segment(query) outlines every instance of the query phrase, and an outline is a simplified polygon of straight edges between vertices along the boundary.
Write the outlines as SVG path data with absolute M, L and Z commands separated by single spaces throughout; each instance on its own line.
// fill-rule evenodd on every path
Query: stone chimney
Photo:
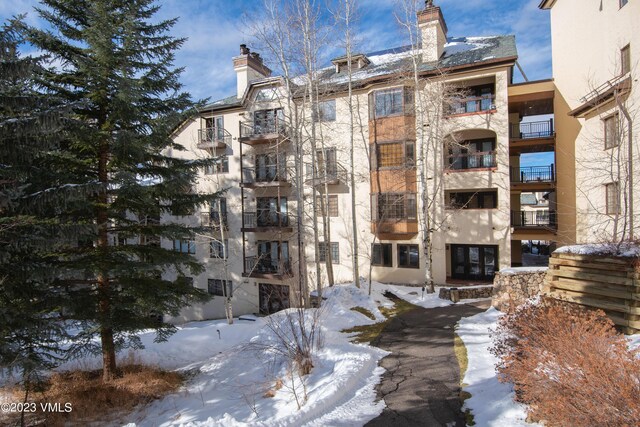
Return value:
M 433 5 L 433 0 L 427 0 L 425 3 L 425 9 L 417 13 L 418 25 L 421 33 L 422 51 L 423 62 L 433 62 L 439 60 L 443 53 L 446 41 L 447 27 L 442 13 L 440 7 Z
M 249 51 L 251 50 L 244 44 L 240 44 L 240 55 L 233 58 L 233 64 L 237 77 L 237 97 L 241 99 L 248 85 L 251 81 L 271 76 L 271 70 L 263 64 L 263 60 L 258 53 Z

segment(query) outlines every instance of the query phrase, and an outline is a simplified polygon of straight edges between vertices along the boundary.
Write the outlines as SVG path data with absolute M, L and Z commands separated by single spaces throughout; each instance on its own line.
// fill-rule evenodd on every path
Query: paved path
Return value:
M 440 308 L 426 309 L 418 307 L 393 319 L 373 344 L 392 353 L 381 361 L 380 365 L 387 370 L 378 389 L 378 397 L 384 399 L 387 406 L 380 416 L 370 421 L 366 426 L 375 427 L 414 426 L 466 426 L 464 416 L 461 411 L 459 366 L 454 351 L 454 326 L 463 317 L 470 316 L 487 309 L 469 305 L 460 304 Z

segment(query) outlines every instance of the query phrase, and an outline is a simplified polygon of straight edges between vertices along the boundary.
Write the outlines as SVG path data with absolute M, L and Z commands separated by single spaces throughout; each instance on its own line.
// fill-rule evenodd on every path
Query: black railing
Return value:
M 455 115 L 459 114 L 472 113 L 495 110 L 495 94 L 476 97 L 471 97 L 454 99 L 450 104 L 446 106 L 446 115 Z
M 243 168 L 243 183 L 258 183 L 281 182 L 288 182 L 288 168 L 283 165 L 274 166 L 259 167 Z
M 222 214 L 218 212 L 208 212 L 206 211 L 201 213 L 201 226 L 206 227 L 220 228 L 221 223 L 224 228 L 228 228 L 228 217 L 226 212 L 222 212 Z
M 291 274 L 291 267 L 289 259 L 272 259 L 270 256 L 264 255 L 259 256 L 249 256 L 244 258 L 244 269 L 245 275 L 258 274 L 276 274 L 280 275 Z
M 511 181 L 518 183 L 547 182 L 555 182 L 555 174 L 554 165 L 550 165 L 548 166 L 537 166 L 517 168 L 511 168 Z
M 306 163 L 306 181 L 313 181 L 317 185 L 339 181 L 347 184 L 349 175 L 347 169 L 339 163 L 335 162 L 326 162 L 323 169 L 321 166 L 315 165 L 315 177 L 314 174 L 314 164 L 310 163 Z
M 256 121 L 252 123 L 242 122 L 240 124 L 240 138 L 246 138 L 257 137 L 266 135 L 277 134 L 284 135 L 286 129 L 285 122 L 281 120 Z
M 246 228 L 275 227 L 289 227 L 291 223 L 288 213 L 283 213 L 267 210 L 261 210 L 263 211 L 251 212 L 244 212 L 243 217 L 243 227 Z
M 211 127 L 213 128 L 203 128 L 198 130 L 198 148 L 216 148 L 213 146 L 230 146 L 232 138 L 231 134 L 223 128 Z
M 533 211 L 511 211 L 511 225 L 514 227 L 538 227 L 557 228 L 557 216 L 555 211 L 549 210 L 537 210 Z
M 550 137 L 554 135 L 554 127 L 553 118 L 546 121 L 541 121 L 521 123 L 512 123 L 510 130 L 510 137 L 514 139 L 522 139 L 545 138 Z
M 481 152 L 458 154 L 448 156 L 448 168 L 451 170 L 463 170 L 483 168 L 489 168 L 496 167 L 496 152 L 492 151 L 490 152 Z

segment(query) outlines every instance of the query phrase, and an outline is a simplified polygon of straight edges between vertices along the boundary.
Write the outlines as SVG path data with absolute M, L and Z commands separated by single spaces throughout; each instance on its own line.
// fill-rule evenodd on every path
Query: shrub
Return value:
M 527 304 L 506 314 L 499 322 L 492 352 L 501 359 L 497 367 L 500 381 L 514 383 L 517 400 L 527 404 L 530 417 L 537 420 L 544 420 L 549 426 L 628 426 L 637 425 L 640 415 L 640 361 L 637 357 L 638 351 L 629 350 L 624 336 L 616 332 L 612 323 L 601 310 L 589 310 L 577 305 L 542 297 L 538 304 Z

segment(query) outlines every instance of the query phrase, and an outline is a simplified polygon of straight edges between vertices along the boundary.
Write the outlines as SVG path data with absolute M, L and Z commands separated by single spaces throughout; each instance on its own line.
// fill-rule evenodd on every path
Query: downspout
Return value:
M 633 122 L 631 116 L 617 94 L 615 96 L 618 107 L 625 117 L 628 124 L 628 165 L 629 181 L 628 185 L 629 189 L 629 238 L 630 241 L 634 240 L 634 204 L 633 181 L 633 138 L 632 134 L 633 126 L 632 128 Z

